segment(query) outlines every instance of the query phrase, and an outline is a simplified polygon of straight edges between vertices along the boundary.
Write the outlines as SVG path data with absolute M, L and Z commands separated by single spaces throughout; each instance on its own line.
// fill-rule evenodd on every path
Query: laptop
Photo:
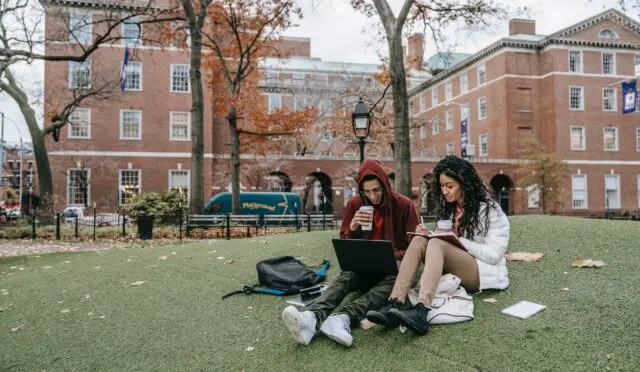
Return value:
M 381 274 L 398 274 L 398 268 L 391 241 L 385 240 L 336 239 L 332 239 L 333 246 L 341 269 L 343 271 L 352 271 L 358 273 Z

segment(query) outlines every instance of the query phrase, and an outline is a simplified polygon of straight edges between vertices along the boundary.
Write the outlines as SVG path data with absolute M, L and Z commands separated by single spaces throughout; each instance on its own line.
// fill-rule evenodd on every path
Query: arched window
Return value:
M 617 33 L 613 30 L 608 28 L 607 28 L 600 30 L 600 32 L 598 34 L 598 38 L 611 39 L 619 39 L 619 37 Z

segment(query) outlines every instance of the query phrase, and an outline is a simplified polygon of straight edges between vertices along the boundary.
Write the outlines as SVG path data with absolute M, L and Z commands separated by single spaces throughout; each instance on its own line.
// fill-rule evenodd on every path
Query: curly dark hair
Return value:
M 448 203 L 444 196 L 440 184 L 440 175 L 443 174 L 455 180 L 461 184 L 463 200 L 463 215 L 460 221 L 460 235 L 472 240 L 476 231 L 485 236 L 489 229 L 489 213 L 491 207 L 498 208 L 496 203 L 492 198 L 488 188 L 471 163 L 466 160 L 457 157 L 453 155 L 449 155 L 439 161 L 434 169 L 431 190 L 434 196 L 437 214 L 439 219 L 453 219 L 454 214 L 456 207 L 456 203 Z M 487 206 L 482 217 L 479 215 L 481 203 L 485 203 Z

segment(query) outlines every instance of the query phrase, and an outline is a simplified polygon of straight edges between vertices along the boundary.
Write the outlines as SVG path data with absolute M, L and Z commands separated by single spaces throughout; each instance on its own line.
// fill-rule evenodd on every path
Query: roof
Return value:
M 337 74 L 346 73 L 366 74 L 368 75 L 376 73 L 380 71 L 379 65 L 375 64 L 356 63 L 342 62 L 324 61 L 318 59 L 306 58 L 291 58 L 287 59 L 281 58 L 273 58 L 269 57 L 264 59 L 261 63 L 261 67 L 268 70 L 293 71 L 303 71 L 333 73 Z
M 448 68 L 458 63 L 473 55 L 467 53 L 445 52 L 439 52 L 429 57 L 425 63 L 425 66 L 430 68 L 434 70 L 443 70 Z
M 621 42 L 617 40 L 585 40 L 569 39 L 571 35 L 603 20 L 609 19 L 618 23 L 626 27 L 636 34 L 640 35 L 640 23 L 616 10 L 617 9 L 609 9 L 592 17 L 570 26 L 550 35 L 527 35 L 521 34 L 511 35 L 500 39 L 474 54 L 451 65 L 434 77 L 411 90 L 410 95 L 417 93 L 447 78 L 453 74 L 471 65 L 505 47 L 510 47 L 539 50 L 551 44 L 559 44 L 581 46 L 610 47 L 623 48 L 635 50 L 640 50 L 640 44 L 629 42 Z

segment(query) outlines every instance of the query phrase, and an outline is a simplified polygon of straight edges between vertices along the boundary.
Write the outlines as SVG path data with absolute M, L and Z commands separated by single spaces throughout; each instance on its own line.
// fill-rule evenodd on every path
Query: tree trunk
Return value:
M 201 61 L 202 37 L 197 26 L 190 24 L 191 44 L 190 79 L 192 95 L 191 126 L 192 157 L 191 161 L 190 188 L 191 192 L 189 206 L 189 214 L 202 214 L 204 206 L 204 105 L 203 88 L 201 76 Z
M 394 155 L 395 181 L 396 191 L 410 198 L 412 197 L 411 153 L 409 131 L 408 101 L 402 44 L 402 33 L 394 33 L 388 36 L 390 68 L 392 83 L 393 104 L 396 123 L 394 133 Z
M 239 134 L 237 128 L 237 113 L 236 108 L 232 106 L 227 116 L 229 127 L 229 131 L 231 139 L 231 174 L 232 196 L 232 214 L 241 214 L 240 195 L 240 145 Z
M 10 95 L 18 105 L 23 116 L 27 124 L 31 138 L 37 167 L 40 197 L 40 207 L 44 212 L 53 213 L 53 189 L 52 174 L 44 137 L 40 129 L 34 112 L 29 103 L 27 95 L 16 83 L 9 69 L 5 69 L 5 73 L 8 83 L 0 81 L 0 88 Z

